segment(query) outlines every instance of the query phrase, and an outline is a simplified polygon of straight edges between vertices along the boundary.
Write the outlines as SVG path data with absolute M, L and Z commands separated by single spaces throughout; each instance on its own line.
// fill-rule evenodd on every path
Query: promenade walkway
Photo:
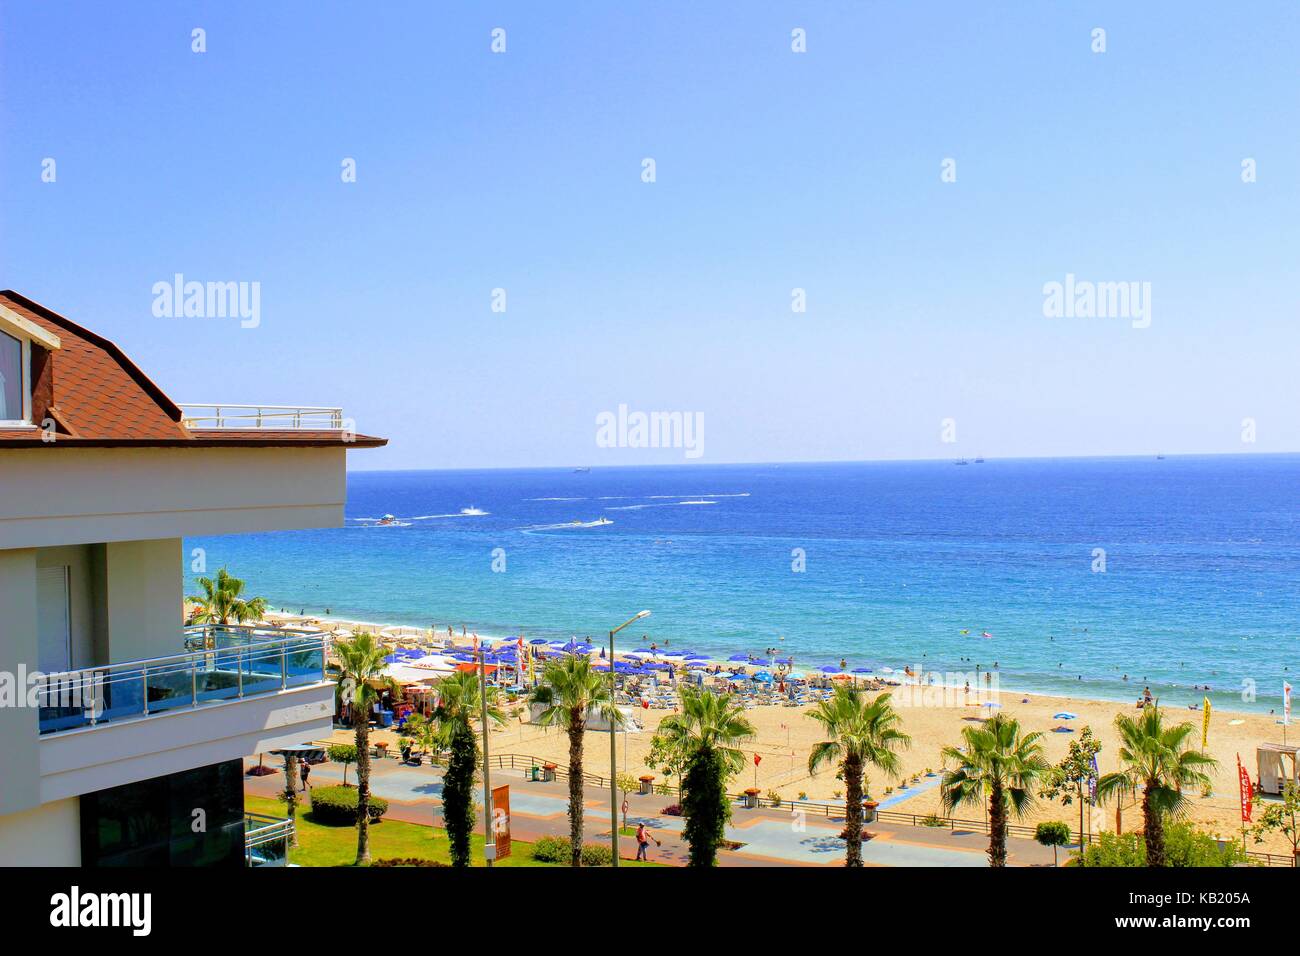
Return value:
M 727 866 L 842 866 L 845 845 L 840 836 L 842 820 L 813 817 L 783 809 L 746 809 L 736 806 L 726 838 L 742 846 L 719 852 L 719 865 Z M 864 862 L 871 866 L 904 866 L 985 867 L 988 838 L 984 833 L 877 822 L 866 827 L 872 836 L 863 846 Z M 510 784 L 511 830 L 515 838 L 531 842 L 544 835 L 568 835 L 568 782 L 536 782 L 527 780 L 523 771 L 496 769 L 490 774 L 493 787 Z M 427 825 L 439 822 L 442 785 L 441 767 L 407 767 L 394 758 L 372 760 L 371 790 L 390 802 L 389 818 Z M 683 818 L 660 813 L 672 797 L 628 795 L 627 825 L 634 828 L 642 821 L 663 845 L 651 847 L 651 859 L 684 866 L 688 849 L 682 837 Z M 589 786 L 584 789 L 585 838 L 589 843 L 609 839 L 609 791 Z M 1028 839 L 1012 838 L 1008 841 L 1010 866 L 1052 866 L 1052 851 Z M 274 797 L 283 787 L 283 774 L 246 778 L 247 793 Z M 321 764 L 312 769 L 312 785 L 340 783 L 343 776 L 341 765 Z M 635 842 L 630 836 L 620 838 L 621 856 L 635 857 Z M 354 766 L 348 770 L 348 782 L 356 782 Z

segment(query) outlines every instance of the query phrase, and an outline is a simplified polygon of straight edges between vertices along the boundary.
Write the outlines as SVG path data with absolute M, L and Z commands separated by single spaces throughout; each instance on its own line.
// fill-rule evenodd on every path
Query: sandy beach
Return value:
M 941 813 L 937 778 L 925 774 L 943 770 L 942 747 L 959 744 L 961 730 L 991 713 L 984 703 L 995 702 L 1027 730 L 1042 732 L 1041 742 L 1049 763 L 1060 760 L 1084 727 L 1090 727 L 1103 746 L 1098 761 L 1102 774 L 1117 769 L 1118 738 L 1113 725 L 1117 713 L 1136 713 L 1135 704 L 1026 693 L 1003 688 L 990 694 L 958 689 L 942 695 L 907 686 L 869 693 L 891 693 L 901 717 L 904 731 L 912 737 L 911 747 L 900 754 L 902 770 L 898 780 L 870 773 L 871 798 L 889 802 L 888 809 L 922 816 Z M 756 785 L 765 795 L 774 790 L 784 798 L 831 802 L 841 799 L 843 786 L 832 768 L 811 776 L 807 769 L 808 753 L 821 736 L 821 726 L 807 715 L 814 705 L 801 706 L 759 705 L 745 710 L 757 733 L 744 750 L 761 758 L 756 769 L 751 759 L 731 784 L 735 791 Z M 1226 838 L 1240 838 L 1236 756 L 1254 777 L 1257 744 L 1282 741 L 1283 728 L 1272 715 L 1215 709 L 1210 719 L 1207 752 L 1219 761 L 1210 795 L 1192 794 L 1189 819 L 1204 830 Z M 509 722 L 491 734 L 491 753 L 528 755 L 564 765 L 569 757 L 565 733 L 529 724 L 526 706 L 508 705 Z M 640 708 L 637 712 L 642 730 L 619 735 L 618 772 L 632 775 L 655 774 L 657 785 L 665 781 L 662 774 L 645 763 L 657 724 L 673 710 Z M 584 744 L 587 772 L 608 775 L 609 751 L 607 734 L 592 731 Z M 1058 819 L 1079 827 L 1078 802 L 1068 807 L 1041 800 L 1024 822 Z M 1096 809 L 1085 823 L 1092 832 L 1116 830 L 1116 806 L 1112 803 Z M 1202 712 L 1170 707 L 1166 712 L 1170 722 L 1192 722 L 1199 743 Z M 321 626 L 382 632 L 384 624 L 318 618 Z M 1140 808 L 1124 806 L 1120 821 L 1124 832 L 1140 827 Z M 1276 853 L 1290 853 L 1290 845 L 1277 835 L 1251 848 Z M 981 819 L 980 809 L 968 807 L 954 813 L 957 818 Z M 374 739 L 396 742 L 396 732 L 380 731 Z M 1288 740 L 1296 742 L 1300 728 L 1290 728 Z M 1053 715 L 1065 712 L 1077 715 L 1076 719 L 1059 719 Z M 1075 733 L 1053 732 L 1057 727 L 1070 727 Z M 297 618 L 274 615 L 286 624 Z M 457 633 L 454 644 L 468 646 Z M 351 735 L 342 730 L 335 733 L 343 739 Z

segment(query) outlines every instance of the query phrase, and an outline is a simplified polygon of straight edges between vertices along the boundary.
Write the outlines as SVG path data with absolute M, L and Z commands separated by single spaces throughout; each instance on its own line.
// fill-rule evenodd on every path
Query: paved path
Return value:
M 721 866 L 839 866 L 843 860 L 842 819 L 810 816 L 781 809 L 747 809 L 736 806 L 726 836 L 741 847 L 719 852 Z M 876 822 L 866 828 L 872 836 L 863 846 L 864 863 L 876 866 L 907 866 L 986 867 L 987 836 L 983 833 Z M 522 771 L 495 768 L 490 775 L 493 786 L 510 784 L 511 828 L 515 838 L 531 842 L 544 835 L 568 835 L 568 782 L 529 782 Z M 391 758 L 372 761 L 371 790 L 390 802 L 389 818 L 425 825 L 438 823 L 442 786 L 441 767 L 408 767 Z M 684 820 L 660 812 L 672 797 L 628 795 L 627 823 L 633 828 L 643 821 L 662 845 L 650 848 L 652 860 L 681 865 L 687 861 L 687 847 L 681 835 Z M 587 786 L 584 791 L 584 828 L 588 842 L 609 839 L 609 791 Z M 1010 865 L 1052 865 L 1052 852 L 1031 840 L 1011 838 L 1008 845 Z M 283 787 L 283 774 L 246 778 L 246 793 L 274 797 Z M 342 782 L 342 766 L 324 763 L 312 769 L 311 780 L 316 785 Z M 620 837 L 621 856 L 632 858 L 636 850 L 633 838 Z M 355 767 L 348 768 L 348 782 L 355 783 Z

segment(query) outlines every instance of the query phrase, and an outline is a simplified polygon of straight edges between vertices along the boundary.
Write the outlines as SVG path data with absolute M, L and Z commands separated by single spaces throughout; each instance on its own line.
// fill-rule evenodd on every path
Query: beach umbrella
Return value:
M 842 669 L 837 666 L 827 665 L 820 668 L 821 672 L 826 673 L 840 673 Z
M 738 654 L 728 657 L 728 662 L 749 662 L 749 656 L 744 654 Z
M 980 705 L 989 709 L 995 708 L 999 708 L 1002 706 L 998 703 L 994 702 L 986 702 Z
M 1070 720 L 1078 719 L 1076 714 L 1068 712 L 1059 712 L 1053 715 L 1053 719 Z
M 806 674 L 802 672 L 791 672 L 786 675 L 786 679 L 791 680 L 802 680 L 806 679 Z
M 537 638 L 538 639 L 533 639 L 528 642 L 531 645 L 542 645 L 550 643 L 547 639 Z
M 775 661 L 776 664 L 781 664 L 788 665 L 792 664 L 792 658 L 776 658 Z
M 856 668 L 852 670 L 852 673 L 857 674 L 872 674 L 872 668 Z
M 695 654 L 686 655 L 685 659 L 689 661 L 707 661 L 710 659 L 707 655 Z
M 773 682 L 774 678 L 769 672 L 764 671 L 760 671 L 752 675 L 752 680 L 768 683 Z
M 891 674 L 895 671 L 890 667 L 882 667 L 881 672 L 885 674 Z

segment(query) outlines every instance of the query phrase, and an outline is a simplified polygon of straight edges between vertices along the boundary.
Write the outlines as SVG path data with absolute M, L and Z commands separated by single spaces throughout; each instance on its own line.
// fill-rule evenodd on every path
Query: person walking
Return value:
M 302 792 L 307 792 L 309 789 L 309 776 L 311 768 L 309 762 L 304 758 L 299 761 L 299 770 L 302 787 Z
M 635 837 L 638 847 L 636 857 L 637 861 L 648 861 L 648 855 L 647 855 L 649 843 L 653 839 L 657 846 L 661 847 L 662 843 L 651 836 L 644 822 L 638 824 Z

